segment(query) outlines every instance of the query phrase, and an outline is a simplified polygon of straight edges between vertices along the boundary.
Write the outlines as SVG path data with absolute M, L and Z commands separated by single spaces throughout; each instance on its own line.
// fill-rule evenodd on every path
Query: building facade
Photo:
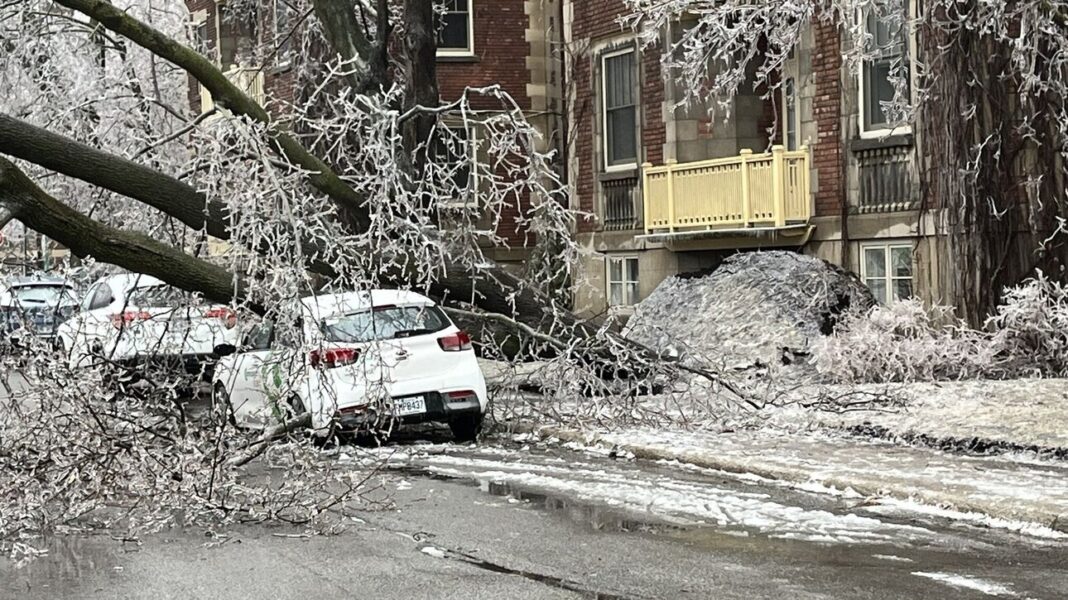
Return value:
M 570 54 L 567 93 L 570 118 L 579 135 L 569 149 L 569 168 L 578 206 L 595 217 L 579 227 L 578 240 L 592 253 L 584 265 L 586 283 L 576 285 L 576 311 L 587 315 L 624 314 L 668 276 L 710 270 L 732 253 L 757 249 L 788 249 L 819 256 L 859 274 L 883 303 L 917 295 L 929 301 L 946 302 L 938 284 L 933 216 L 920 210 L 917 162 L 919 140 L 909 128 L 888 126 L 881 102 L 894 98 L 888 72 L 895 60 L 909 61 L 909 35 L 868 20 L 880 54 L 855 75 L 842 64 L 842 30 L 833 24 L 814 20 L 776 81 L 779 85 L 772 95 L 754 84 L 743 84 L 731 102 L 726 120 L 722 106 L 711 114 L 707 105 L 679 106 L 681 90 L 661 73 L 660 48 L 639 49 L 634 33 L 620 27 L 619 18 L 627 11 L 622 0 L 565 1 L 565 44 Z M 662 43 L 678 33 L 665 30 Z
M 541 134 L 538 150 L 563 155 L 564 110 L 561 93 L 563 69 L 557 53 L 562 41 L 561 0 L 446 0 L 439 36 L 436 68 L 440 95 L 443 103 L 458 99 L 466 89 L 497 85 L 517 103 Z M 259 2 L 255 19 L 239 22 L 227 17 L 228 3 L 224 0 L 187 0 L 193 41 L 204 55 L 214 60 L 227 76 L 275 116 L 283 117 L 287 106 L 299 99 L 301 90 L 292 59 L 298 45 L 292 4 L 282 0 Z M 520 265 L 528 257 L 531 240 L 517 223 L 519 215 L 529 206 L 529 198 L 520 197 L 502 207 L 496 234 L 508 241 L 508 248 L 486 245 L 489 256 L 505 264 Z M 213 106 L 211 95 L 191 78 L 189 104 L 205 112 Z M 501 104 L 493 99 L 474 97 L 472 109 L 486 111 L 501 110 Z M 468 139 L 476 139 L 480 133 L 473 129 L 461 134 Z M 447 127 L 463 127 L 449 123 L 446 116 Z

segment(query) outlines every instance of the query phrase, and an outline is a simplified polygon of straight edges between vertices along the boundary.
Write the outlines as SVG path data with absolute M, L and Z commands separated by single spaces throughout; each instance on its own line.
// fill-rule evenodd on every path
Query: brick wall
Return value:
M 841 129 L 842 125 L 841 108 L 842 95 L 841 82 L 842 62 L 839 31 L 836 24 L 817 19 L 813 19 L 814 46 L 812 54 L 812 69 L 815 82 L 815 96 L 813 102 L 813 116 L 817 126 L 817 138 L 812 149 L 813 164 L 816 170 L 818 190 L 815 196 L 815 216 L 832 216 L 840 214 L 842 184 L 843 186 Z
M 527 41 L 527 29 L 531 20 L 526 13 L 524 0 L 495 0 L 474 3 L 474 57 L 441 57 L 437 65 L 439 89 L 443 100 L 448 101 L 458 98 L 466 86 L 479 87 L 499 84 L 523 110 L 533 110 L 528 90 L 532 77 L 528 62 L 532 47 Z M 280 113 L 283 105 L 296 99 L 296 77 L 293 69 L 268 64 L 264 67 L 265 89 L 272 101 L 267 108 L 274 114 Z M 525 193 L 518 197 L 513 196 L 503 210 L 498 232 L 517 248 L 532 242 L 516 223 L 520 214 L 530 206 L 529 195 Z M 216 0 L 185 0 L 190 13 L 202 10 L 206 12 L 208 26 L 214 35 L 216 28 Z M 266 9 L 261 15 L 259 30 L 265 46 L 273 46 L 273 14 Z M 199 110 L 200 103 L 199 86 L 190 76 L 189 101 L 194 110 Z M 500 108 L 500 103 L 493 99 L 475 99 L 472 103 L 475 108 L 491 110 Z
M 597 95 L 597 53 L 587 50 L 573 58 L 574 114 L 570 115 L 577 162 L 576 171 L 572 173 L 578 209 L 594 214 L 598 189 L 598 174 L 602 172 L 599 153 L 595 147 L 598 137 L 599 99 Z M 651 47 L 639 58 L 639 80 L 641 84 L 641 147 L 639 151 L 639 162 L 662 164 L 666 130 L 663 118 L 664 84 L 662 80 L 659 50 Z M 580 0 L 573 2 L 572 46 L 588 48 L 604 38 L 619 38 L 621 31 L 617 18 L 625 12 L 623 0 Z M 598 225 L 592 220 L 582 220 L 577 228 L 581 232 L 595 231 Z

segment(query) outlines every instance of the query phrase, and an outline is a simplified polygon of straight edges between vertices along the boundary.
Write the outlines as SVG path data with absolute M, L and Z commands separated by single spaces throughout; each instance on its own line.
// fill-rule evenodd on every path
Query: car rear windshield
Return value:
M 187 293 L 171 286 L 157 285 L 158 286 L 139 287 L 131 291 L 128 300 L 128 305 L 139 307 L 174 307 L 187 305 L 191 299 Z
M 20 304 L 36 304 L 52 306 L 64 303 L 71 303 L 73 299 L 68 288 L 61 286 L 36 285 L 34 286 L 26 286 L 14 287 L 10 290 L 15 301 Z
M 450 325 L 448 318 L 436 307 L 432 306 L 377 307 L 371 311 L 362 311 L 324 320 L 320 326 L 327 341 L 347 343 L 359 343 L 433 333 L 444 329 Z

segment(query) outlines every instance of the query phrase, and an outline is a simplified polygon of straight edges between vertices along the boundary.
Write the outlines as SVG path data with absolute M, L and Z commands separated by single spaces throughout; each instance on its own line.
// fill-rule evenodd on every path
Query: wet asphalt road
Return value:
M 866 500 L 805 492 L 714 473 L 499 440 L 468 448 L 447 444 L 441 436 L 432 446 L 407 440 L 383 451 L 345 448 L 323 459 L 357 463 L 369 453 L 390 459 L 382 480 L 397 509 L 368 513 L 346 533 L 332 537 L 282 537 L 300 532 L 283 528 L 249 527 L 232 529 L 227 542 L 208 548 L 202 531 L 169 532 L 129 545 L 104 537 L 68 536 L 52 540 L 52 554 L 21 569 L 0 561 L 0 598 L 570 598 L 1022 598 L 1055 599 L 1068 597 L 1068 540 L 1045 540 L 907 512 L 879 510 Z

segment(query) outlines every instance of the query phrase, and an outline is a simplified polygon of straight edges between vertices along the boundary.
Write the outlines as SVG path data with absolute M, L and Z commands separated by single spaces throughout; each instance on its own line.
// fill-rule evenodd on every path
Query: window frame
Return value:
M 860 274 L 862 282 L 870 290 L 869 279 L 881 279 L 885 285 L 885 298 L 876 298 L 881 305 L 887 306 L 908 298 L 897 298 L 893 282 L 901 280 L 909 280 L 912 293 L 910 297 L 915 297 L 915 244 L 911 242 L 898 242 L 888 241 L 863 243 L 860 247 Z M 910 260 L 910 275 L 906 277 L 894 277 L 892 267 L 892 250 L 902 248 L 908 249 Z M 868 277 L 866 257 L 868 250 L 877 249 L 883 251 L 884 273 L 881 277 L 874 276 Z
M 867 104 L 868 96 L 866 90 L 869 79 L 867 75 L 870 65 L 877 61 L 871 60 L 863 60 L 857 74 L 858 126 L 859 136 L 864 139 L 879 138 L 891 135 L 906 134 L 912 133 L 911 124 L 892 125 L 888 123 L 881 123 L 868 126 Z M 901 32 L 902 37 L 900 54 L 901 60 L 905 63 L 909 81 L 909 95 L 911 96 L 913 87 L 911 80 L 912 75 L 910 51 L 911 47 L 911 27 L 906 20 L 905 31 Z M 868 23 L 870 12 L 858 10 L 858 17 L 863 23 L 864 30 L 867 34 L 875 36 L 873 32 L 869 31 Z M 893 64 L 893 55 L 878 56 L 878 61 L 888 60 Z M 910 0 L 905 0 L 905 10 L 911 15 Z
M 293 25 L 294 12 L 289 4 L 286 0 L 273 0 L 272 5 L 272 42 L 274 47 L 276 68 L 284 68 L 289 66 L 294 54 L 293 41 L 294 36 L 290 36 L 288 31 L 280 31 L 278 15 L 279 13 L 279 5 L 284 5 L 286 14 L 286 23 L 287 29 L 291 29 Z M 280 40 L 285 37 L 285 50 L 280 47 Z
M 782 142 L 787 151 L 799 150 L 802 146 L 801 141 L 800 99 L 798 92 L 797 77 L 790 75 L 783 79 L 782 106 L 782 112 L 781 116 L 783 124 L 782 131 L 783 137 Z M 793 132 L 793 148 L 790 139 L 791 125 Z M 793 119 L 789 118 L 792 105 Z M 788 89 L 793 93 L 787 94 Z
M 602 166 L 605 173 L 635 170 L 639 166 L 642 149 L 642 143 L 640 126 L 641 96 L 640 83 L 636 91 L 633 105 L 635 116 L 633 126 L 635 141 L 635 155 L 632 162 L 615 164 L 610 164 L 610 159 L 608 127 L 608 74 L 607 63 L 608 59 L 632 53 L 632 68 L 635 72 L 634 82 L 639 82 L 637 54 L 637 48 L 632 42 L 623 46 L 603 52 L 598 56 L 600 71 L 600 111 Z
M 467 0 L 467 8 L 466 12 L 467 16 L 467 46 L 464 48 L 441 47 L 439 44 L 436 49 L 436 57 L 454 57 L 469 58 L 475 56 L 474 37 L 474 6 L 475 0 Z M 445 11 L 448 12 L 460 12 L 458 11 Z
M 450 122 L 447 119 L 438 126 L 458 133 L 463 131 L 468 148 L 468 180 L 466 188 L 470 195 L 476 198 L 476 206 L 479 187 L 478 156 L 478 132 L 476 126 L 470 123 Z M 469 198 L 465 197 L 459 200 L 446 201 L 445 205 L 451 207 L 466 207 L 470 205 Z M 435 153 L 435 161 L 442 157 Z
M 632 307 L 640 301 L 640 265 L 639 256 L 632 254 L 620 254 L 618 255 L 607 255 L 605 259 L 605 279 L 606 305 L 613 310 L 622 307 Z M 621 285 L 620 303 L 612 304 L 612 284 L 617 284 Z M 612 280 L 612 265 L 615 261 L 621 263 L 621 280 Z M 636 267 L 637 279 L 632 281 L 628 279 L 628 261 L 634 261 Z M 628 298 L 629 283 L 634 283 L 634 297 Z

